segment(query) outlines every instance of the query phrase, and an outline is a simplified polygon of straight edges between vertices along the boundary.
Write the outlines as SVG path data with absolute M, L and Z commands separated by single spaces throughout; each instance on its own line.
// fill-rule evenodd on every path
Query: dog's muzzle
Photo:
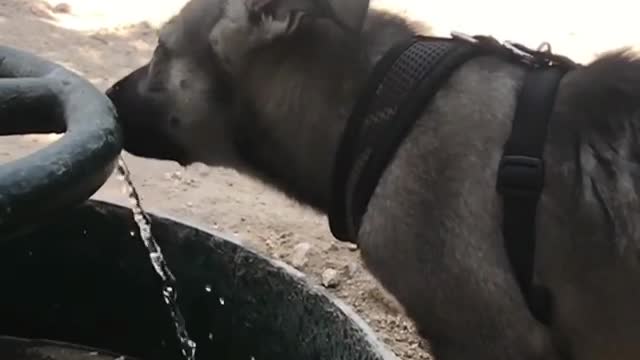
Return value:
M 173 141 L 169 134 L 168 119 L 170 115 L 170 110 L 167 102 L 162 94 L 151 93 L 143 90 L 148 72 L 148 64 L 135 70 L 115 83 L 105 93 L 115 106 L 122 131 L 124 140 L 124 149 L 131 154 L 138 156 L 163 160 L 174 160 L 183 165 L 191 163 L 183 147 Z

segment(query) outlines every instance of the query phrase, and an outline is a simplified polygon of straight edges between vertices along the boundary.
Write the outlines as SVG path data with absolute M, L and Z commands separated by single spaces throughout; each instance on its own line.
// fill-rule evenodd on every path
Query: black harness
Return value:
M 506 250 L 518 282 L 532 312 L 541 322 L 548 323 L 549 307 L 545 292 L 532 285 L 534 262 L 536 211 L 544 183 L 544 164 L 543 157 L 547 125 L 554 103 L 559 82 L 566 73 L 579 65 L 564 57 L 551 54 L 550 50 L 532 50 L 518 44 L 500 43 L 491 37 L 455 35 L 451 38 L 416 36 L 394 46 L 376 65 L 348 121 L 336 155 L 333 183 L 332 203 L 328 213 L 332 233 L 337 239 L 355 243 L 361 220 L 382 174 L 410 129 L 438 90 L 461 65 L 473 58 L 487 55 L 498 56 L 527 67 L 527 74 L 519 96 L 510 136 L 505 145 L 498 172 L 497 189 L 503 200 L 503 232 Z

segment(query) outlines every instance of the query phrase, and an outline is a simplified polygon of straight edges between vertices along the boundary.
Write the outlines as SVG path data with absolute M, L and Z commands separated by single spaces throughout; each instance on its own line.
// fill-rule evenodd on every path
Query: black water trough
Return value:
M 0 135 L 32 133 L 65 132 L 61 139 L 44 149 L 0 167 L 0 360 L 112 360 L 116 359 L 177 360 L 182 358 L 172 319 L 162 299 L 160 281 L 152 267 L 129 208 L 88 199 L 107 179 L 121 150 L 121 136 L 112 105 L 106 97 L 85 80 L 59 66 L 22 51 L 0 46 Z M 190 335 L 197 343 L 197 360 L 258 360 L 392 360 L 396 359 L 356 314 L 322 289 L 309 283 L 302 274 L 283 264 L 261 256 L 233 241 L 176 220 L 151 214 L 153 231 L 177 280 L 178 301 Z

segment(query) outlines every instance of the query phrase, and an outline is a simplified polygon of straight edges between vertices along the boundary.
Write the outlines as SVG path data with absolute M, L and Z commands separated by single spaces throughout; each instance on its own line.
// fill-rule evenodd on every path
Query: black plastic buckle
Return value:
M 497 191 L 501 194 L 507 194 L 521 196 L 538 196 L 542 190 L 544 183 L 544 163 L 542 159 L 527 156 L 511 155 L 507 155 L 502 157 L 499 165 L 497 183 Z

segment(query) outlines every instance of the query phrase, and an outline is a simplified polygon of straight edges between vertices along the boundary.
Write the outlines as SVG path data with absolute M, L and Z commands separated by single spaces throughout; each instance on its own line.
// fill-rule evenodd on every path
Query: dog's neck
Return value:
M 374 65 L 393 44 L 416 33 L 417 29 L 400 18 L 389 14 L 371 10 L 362 33 L 358 39 L 348 38 L 343 32 L 313 31 L 302 33 L 284 41 L 274 43 L 256 52 L 238 84 L 241 88 L 236 123 L 239 149 L 251 174 L 275 186 L 290 196 L 325 213 L 329 205 L 335 155 L 350 112 Z

